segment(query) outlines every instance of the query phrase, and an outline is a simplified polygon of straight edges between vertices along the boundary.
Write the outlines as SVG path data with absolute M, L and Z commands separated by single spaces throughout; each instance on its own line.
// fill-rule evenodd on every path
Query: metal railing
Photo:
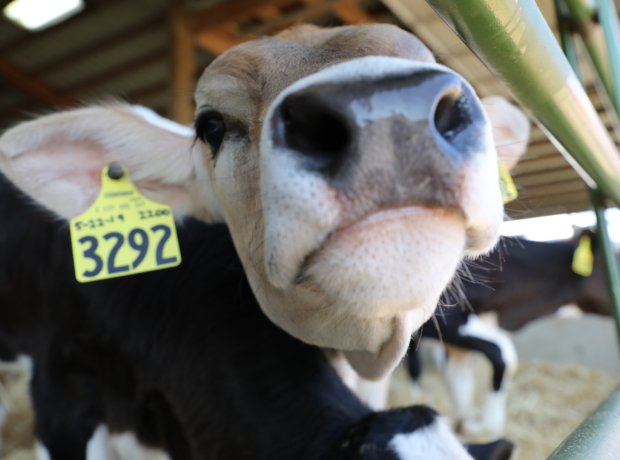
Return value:
M 429 4 L 482 61 L 532 114 L 549 138 L 590 187 L 602 245 L 618 338 L 620 346 L 620 279 L 604 215 L 604 202 L 606 197 L 620 205 L 620 155 L 579 80 L 538 8 L 534 0 L 426 0 Z M 594 68 L 616 109 L 620 108 L 620 28 L 613 0 L 598 0 L 597 5 L 587 0 L 565 0 L 569 16 L 575 30 L 581 35 Z M 548 460 L 620 459 L 620 386 L 556 449 Z M 563 30 L 562 42 L 572 63 L 576 61 L 569 34 Z M 593 32 L 596 28 L 595 17 L 599 20 L 604 32 L 605 42 L 598 40 Z

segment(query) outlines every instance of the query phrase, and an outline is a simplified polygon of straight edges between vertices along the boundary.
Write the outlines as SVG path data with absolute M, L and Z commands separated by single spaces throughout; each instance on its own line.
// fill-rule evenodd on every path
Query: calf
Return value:
M 9 365 L 25 353 L 34 359 L 32 391 L 40 460 L 241 459 L 471 459 L 447 427 L 445 421 L 429 408 L 420 406 L 373 413 L 347 389 L 319 348 L 301 343 L 271 323 L 261 311 L 250 288 L 226 226 L 187 221 L 177 229 L 183 258 L 181 267 L 85 284 L 75 282 L 67 226 L 33 206 L 0 175 L 0 248 L 4 257 L 0 267 L 0 318 L 2 365 Z M 508 460 L 511 448 L 510 443 L 498 442 L 488 445 L 468 446 L 478 460 Z
M 452 70 L 435 63 L 431 52 L 413 36 L 391 25 L 373 25 L 330 29 L 301 26 L 271 37 L 239 45 L 216 59 L 200 79 L 196 93 L 196 143 L 154 126 L 123 106 L 79 109 L 23 124 L 7 132 L 0 141 L 0 169 L 27 194 L 65 219 L 79 215 L 95 200 L 100 187 L 99 171 L 112 160 L 124 163 L 141 191 L 156 201 L 170 204 L 176 216 L 194 216 L 207 222 L 226 222 L 260 307 L 275 324 L 304 342 L 341 351 L 363 378 L 378 379 L 390 372 L 405 354 L 412 333 L 433 314 L 438 297 L 451 279 L 463 256 L 474 257 L 489 251 L 496 243 L 503 214 L 496 155 L 489 119 L 471 86 Z M 524 135 L 513 121 L 507 128 L 516 142 L 522 142 Z
M 574 303 L 585 312 L 606 315 L 611 314 L 603 263 L 595 235 L 587 231 L 592 243 L 594 262 L 592 274 L 587 277 L 576 274 L 571 267 L 577 246 L 570 242 L 545 243 L 519 239 L 507 240 L 503 251 L 495 251 L 469 267 L 469 277 L 463 277 L 463 304 L 458 308 L 444 309 L 434 322 L 429 322 L 422 327 L 422 336 L 443 341 L 448 347 L 446 374 L 455 408 L 455 414 L 465 433 L 472 435 L 486 434 L 492 436 L 502 435 L 505 422 L 506 390 L 517 367 L 517 354 L 510 337 L 503 330 L 514 331 L 537 319 L 555 312 L 563 305 Z M 461 350 L 471 350 L 483 353 L 493 366 L 492 390 L 487 394 L 480 419 L 472 419 L 472 402 L 474 378 L 468 354 Z M 413 340 L 407 357 L 410 374 L 415 382 L 419 378 L 420 368 Z M 477 315 L 491 312 L 497 314 L 499 329 L 480 320 Z

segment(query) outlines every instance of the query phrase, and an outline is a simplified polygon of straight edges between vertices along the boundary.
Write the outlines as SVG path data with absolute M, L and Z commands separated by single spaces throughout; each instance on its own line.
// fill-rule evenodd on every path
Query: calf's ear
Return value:
M 94 201 L 99 193 L 101 181 L 100 173 L 105 165 L 115 161 L 123 163 L 127 168 L 136 187 L 148 198 L 171 206 L 176 218 L 191 215 L 210 221 L 220 221 L 221 212 L 211 186 L 200 148 L 194 141 L 192 129 L 164 119 L 145 107 L 120 104 L 88 107 L 48 115 L 21 124 L 5 132 L 0 138 L 0 171 L 29 196 L 66 219 L 70 219 L 84 212 Z
M 519 159 L 526 151 L 529 139 L 531 124 L 525 113 L 502 97 L 496 96 L 482 98 L 482 103 L 492 126 L 492 130 L 494 142 L 499 159 L 503 161 L 508 170 L 511 170 L 517 163 Z

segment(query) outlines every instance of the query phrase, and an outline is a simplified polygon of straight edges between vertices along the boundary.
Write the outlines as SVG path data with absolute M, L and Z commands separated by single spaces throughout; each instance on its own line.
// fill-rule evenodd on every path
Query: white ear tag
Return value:
M 127 170 L 117 162 L 103 168 L 100 194 L 91 207 L 82 214 L 70 221 L 70 231 L 76 278 L 79 282 L 86 282 L 129 275 L 176 266 L 180 264 L 181 258 L 173 215 L 169 206 L 151 201 L 140 194 L 131 181 Z

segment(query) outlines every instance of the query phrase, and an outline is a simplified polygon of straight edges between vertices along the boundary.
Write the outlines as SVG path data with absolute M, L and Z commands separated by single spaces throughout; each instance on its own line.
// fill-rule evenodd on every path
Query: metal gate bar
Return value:
M 534 1 L 527 0 L 426 0 L 430 5 L 534 116 L 555 145 L 591 188 L 599 188 L 616 203 L 620 203 L 620 155 Z
M 613 0 L 598 0 L 599 9 L 598 14 L 599 21 L 603 28 L 607 45 L 609 61 L 614 84 L 614 90 L 615 98 L 610 92 L 609 96 L 614 98 L 614 106 L 619 113 L 620 111 L 620 27 L 618 23 L 618 15 Z
M 605 209 L 605 197 L 600 194 L 597 190 L 591 190 L 591 200 L 596 216 L 599 239 L 602 249 L 602 253 L 606 271 L 607 285 L 612 306 L 611 310 L 615 320 L 618 343 L 620 346 L 620 279 L 617 261 L 613 249 L 604 213 Z M 558 21 L 564 52 L 571 66 L 577 75 L 580 75 L 579 63 L 578 63 L 570 32 L 566 26 L 565 19 L 573 20 L 575 16 L 571 13 L 570 19 L 563 17 L 558 7 L 559 6 L 556 0 L 556 9 L 558 16 Z M 599 71 L 599 67 L 591 60 L 595 72 Z M 566 4 L 571 1 L 580 2 L 584 0 L 566 0 Z M 599 78 L 603 79 L 599 73 Z
M 584 420 L 575 431 L 566 438 L 551 455 L 547 460 L 618 460 L 620 451 L 620 387 L 618 387 L 599 405 L 597 409 Z
M 613 79 L 606 46 L 605 42 L 601 42 L 600 34 L 597 34 L 597 25 L 594 19 L 597 12 L 596 6 L 592 1 L 584 0 L 563 0 L 568 10 L 568 18 L 573 29 L 579 33 L 597 73 L 610 99 L 615 103 Z M 565 46 L 564 50 L 566 53 L 567 49 Z M 574 64 L 572 69 L 575 70 Z
M 513 93 L 517 98 L 535 117 L 541 127 L 564 156 L 593 190 L 593 200 L 604 254 L 618 337 L 620 342 L 620 280 L 604 216 L 603 193 L 620 205 L 620 155 L 538 8 L 533 0 L 426 0 L 429 4 L 486 65 Z M 554 451 L 549 460 L 620 459 L 620 386 Z M 601 56 L 596 66 L 605 82 L 603 64 L 612 64 L 613 84 L 607 79 L 607 90 L 616 107 L 620 106 L 620 36 L 615 9 L 609 0 L 598 0 L 602 8 L 598 16 L 607 15 L 608 23 L 604 25 L 609 51 L 608 56 Z M 567 0 L 575 6 L 585 6 L 577 0 Z M 591 14 L 582 8 L 585 15 Z

